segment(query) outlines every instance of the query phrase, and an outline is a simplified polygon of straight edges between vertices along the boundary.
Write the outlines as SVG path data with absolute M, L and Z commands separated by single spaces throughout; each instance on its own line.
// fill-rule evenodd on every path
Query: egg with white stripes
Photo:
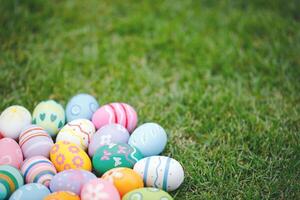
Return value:
M 114 123 L 119 124 L 120 124 L 126 128 L 130 133 L 134 130 L 137 124 L 137 114 L 133 107 L 125 103 L 111 103 L 105 105 L 101 107 L 93 114 L 92 121 L 97 129 L 101 128 L 105 125 Z
M 92 136 L 95 132 L 95 128 L 92 122 L 86 119 L 76 119 L 66 124 L 59 132 L 56 139 L 56 142 L 61 141 L 68 141 L 72 143 L 76 144 L 79 146 L 84 150 L 86 150 L 90 142 Z
M 54 144 L 52 139 L 48 133 L 41 127 L 36 125 L 31 125 L 24 128 L 19 137 L 19 144 L 22 150 L 23 154 L 25 158 L 29 158 L 35 156 L 43 156 L 49 158 L 49 153 L 51 149 L 51 148 Z
M 53 177 L 57 172 L 54 166 L 50 160 L 42 156 L 35 156 L 25 160 L 21 168 L 22 173 L 24 177 L 26 183 L 39 183 L 44 185 L 48 187 Z
M 184 171 L 180 163 L 174 159 L 169 157 L 163 156 L 153 156 L 142 159 L 136 163 L 133 169 L 139 174 L 143 177 L 144 183 L 145 185 L 149 187 L 153 187 L 162 189 L 166 191 L 173 191 L 177 189 L 183 182 L 184 178 Z

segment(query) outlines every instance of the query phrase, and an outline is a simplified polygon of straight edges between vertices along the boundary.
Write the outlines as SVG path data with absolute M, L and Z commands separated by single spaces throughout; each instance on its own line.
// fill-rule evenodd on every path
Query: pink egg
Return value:
M 83 187 L 81 191 L 81 200 L 97 200 L 101 199 L 105 200 L 105 199 L 109 200 L 111 199 L 116 200 L 120 200 L 120 196 L 118 191 L 114 185 L 108 181 L 104 180 L 105 179 L 97 178 L 99 179 L 94 179 L 86 183 Z
M 92 121 L 97 129 L 98 129 L 105 125 L 114 123 L 119 124 L 120 124 L 126 128 L 129 132 L 132 132 L 135 128 L 137 124 L 137 114 L 135 110 L 129 105 L 125 103 L 111 103 L 105 105 L 101 107 L 93 114 Z
M 8 164 L 17 168 L 20 168 L 21 164 L 23 161 L 23 155 L 21 149 L 16 141 L 10 138 L 4 138 L 0 140 L 0 165 Z

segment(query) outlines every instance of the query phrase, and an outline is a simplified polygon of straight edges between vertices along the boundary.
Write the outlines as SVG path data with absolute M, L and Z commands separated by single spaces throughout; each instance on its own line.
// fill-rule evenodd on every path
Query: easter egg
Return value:
M 42 127 L 43 128 L 47 131 L 50 136 L 55 136 L 62 127 L 64 126 L 65 122 L 65 114 L 64 109 L 60 104 L 53 100 L 46 100 L 48 101 L 43 101 L 38 104 L 35 108 L 33 112 L 33 121 L 32 123 Z
M 148 188 L 144 188 L 136 189 L 126 194 L 122 199 L 123 200 L 160 200 L 173 200 L 173 198 L 166 192 L 157 188 L 153 188 L 149 187 Z
M 91 141 L 89 145 L 88 151 L 90 156 L 92 157 L 97 149 L 102 146 L 104 145 L 108 145 L 112 143 L 127 143 L 129 138 L 129 134 L 127 130 L 122 125 L 118 124 L 107 124 L 101 128 L 92 136 Z
M 137 173 L 131 169 L 127 168 L 119 167 L 121 168 L 115 168 L 108 171 L 102 176 L 102 178 L 109 181 L 114 184 L 117 189 L 118 190 L 121 197 L 127 193 L 133 190 L 138 188 L 142 188 L 144 185 L 142 177 Z
M 134 130 L 129 139 L 128 144 L 134 146 L 140 150 L 142 154 L 146 157 L 160 154 L 164 149 L 166 145 L 167 141 L 167 135 L 164 129 L 159 125 L 155 123 L 145 123 Z
M 59 132 L 56 139 L 56 142 L 64 140 L 67 141 L 74 143 L 81 147 L 84 150 L 86 150 L 89 144 L 90 140 L 92 136 L 95 132 L 95 128 L 92 122 L 86 119 L 77 119 L 70 122 L 63 127 Z
M 67 141 L 59 141 L 53 146 L 50 152 L 50 159 L 54 165 L 58 172 L 68 169 L 82 169 L 86 170 L 91 171 L 92 167 L 90 158 L 88 156 L 78 145 L 71 143 Z
M 101 107 L 93 114 L 92 121 L 97 129 L 98 129 L 105 125 L 114 123 L 119 124 L 120 124 L 126 128 L 129 132 L 132 132 L 135 128 L 137 124 L 137 114 L 135 110 L 129 105 L 124 103 L 111 103 Z
M 139 160 L 143 158 L 142 154 L 135 148 L 130 146 L 130 145 L 123 143 L 119 143 L 115 144 L 105 145 L 98 149 L 93 157 L 93 165 L 95 170 L 98 174 L 102 174 L 111 169 L 117 167 L 124 167 L 133 168 L 134 164 Z
M 9 165 L 0 165 L 0 199 L 8 199 L 8 198 L 13 192 L 24 184 L 23 177 L 20 171 L 16 168 Z
M 50 194 L 50 193 L 49 189 L 45 186 L 41 184 L 37 183 L 32 183 L 24 185 L 14 192 L 9 199 L 10 200 L 41 200 L 45 197 Z
M 120 200 L 120 196 L 118 191 L 112 183 L 106 180 L 99 178 L 97 179 L 95 179 L 91 180 L 84 185 L 81 191 L 81 200 Z
M 42 127 L 35 125 L 30 125 L 25 128 L 24 128 L 19 137 L 19 144 L 21 148 L 25 158 L 29 158 L 35 156 L 39 156 L 37 155 L 43 156 L 49 158 L 49 154 L 50 150 L 53 145 L 54 144 L 52 139 L 49 135 Z
M 88 94 L 79 94 L 71 98 L 66 107 L 66 114 L 67 120 L 68 122 L 72 121 L 76 119 L 86 119 L 90 120 L 91 119 L 93 114 L 99 107 L 99 105 L 96 99 L 92 96 Z
M 143 177 L 144 182 L 146 186 L 158 188 L 162 189 L 166 191 L 173 191 L 177 189 L 182 183 L 184 179 L 184 171 L 180 163 L 174 159 L 169 157 L 163 156 L 152 156 L 143 159 L 137 162 L 134 167 L 134 171 L 135 171 Z
M 93 179 L 97 179 L 97 177 L 92 173 L 88 171 L 76 169 L 69 169 L 71 170 L 66 170 L 61 172 L 54 176 L 50 183 L 50 189 L 52 192 L 63 191 L 69 191 L 79 195 L 83 185 Z
M 23 161 L 23 155 L 21 149 L 16 141 L 10 138 L 4 138 L 0 140 L 0 165 L 8 164 L 17 168 L 20 168 L 21 164 Z
M 71 192 L 63 191 L 59 192 L 55 192 L 45 197 L 43 200 L 80 200 L 79 196 L 78 196 L 75 194 Z
M 48 187 L 50 182 L 55 174 L 56 174 L 56 170 L 54 166 L 51 162 L 50 160 L 45 157 L 41 156 L 35 156 L 25 160 L 23 164 L 22 163 L 21 171 L 24 176 L 25 182 L 28 183 L 39 183 L 44 185 Z
M 25 108 L 21 106 L 15 105 L 16 106 L 11 106 L 7 108 L 1 113 L 0 118 L 0 132 L 3 137 L 6 137 L 14 139 L 18 139 L 20 133 L 23 128 L 31 124 L 31 120 L 32 120 L 30 112 Z

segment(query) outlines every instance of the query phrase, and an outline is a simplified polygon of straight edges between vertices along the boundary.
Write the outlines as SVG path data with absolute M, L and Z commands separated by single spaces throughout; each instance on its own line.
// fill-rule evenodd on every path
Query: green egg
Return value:
M 133 168 L 134 164 L 138 161 L 143 158 L 143 156 L 138 149 L 129 145 L 125 143 L 116 143 L 118 144 L 114 144 L 106 145 L 102 146 L 97 149 L 93 157 L 93 166 L 96 172 L 100 175 L 104 174 L 107 171 L 114 168 L 118 167 L 122 167 Z
M 166 192 L 160 189 L 156 188 L 152 188 L 148 187 L 149 188 L 144 188 L 136 189 L 128 193 L 124 196 L 123 196 L 122 200 L 173 200 L 173 198 Z

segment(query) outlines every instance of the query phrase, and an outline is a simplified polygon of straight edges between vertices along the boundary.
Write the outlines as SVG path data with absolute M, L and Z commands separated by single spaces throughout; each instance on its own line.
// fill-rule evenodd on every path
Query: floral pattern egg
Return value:
M 43 128 L 47 131 L 50 136 L 55 136 L 62 127 L 64 126 L 65 122 L 65 113 L 64 109 L 60 104 L 53 100 L 46 100 L 48 101 L 43 101 L 38 104 L 35 108 L 33 112 L 33 121 L 32 123 L 42 127 Z
M 56 139 L 56 142 L 64 140 L 67 141 L 74 143 L 81 147 L 84 151 L 85 150 L 87 149 L 90 142 L 92 136 L 95 132 L 95 128 L 92 122 L 86 119 L 77 119 L 70 122 L 63 127 L 59 132 Z

